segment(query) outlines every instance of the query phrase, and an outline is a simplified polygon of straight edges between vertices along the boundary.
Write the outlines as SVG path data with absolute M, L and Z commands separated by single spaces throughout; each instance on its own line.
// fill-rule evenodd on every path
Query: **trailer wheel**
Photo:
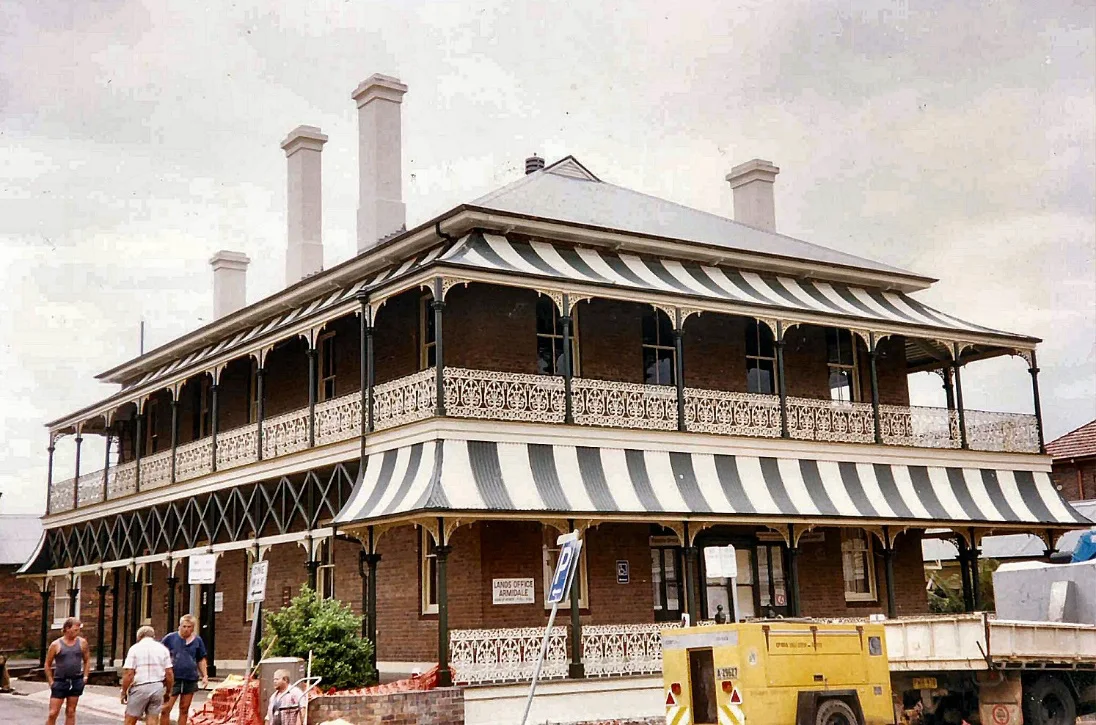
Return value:
M 1076 703 L 1068 687 L 1058 678 L 1050 676 L 1042 676 L 1029 688 L 1025 688 L 1022 703 L 1024 722 L 1031 725 L 1073 725 L 1076 721 Z
M 814 720 L 814 725 L 861 725 L 852 708 L 842 700 L 834 699 L 824 700 L 819 705 Z

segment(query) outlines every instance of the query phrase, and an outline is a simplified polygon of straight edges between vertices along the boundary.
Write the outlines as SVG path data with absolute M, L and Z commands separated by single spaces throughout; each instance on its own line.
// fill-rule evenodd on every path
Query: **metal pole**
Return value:
M 432 307 L 434 313 L 435 331 L 436 379 L 436 416 L 446 416 L 446 411 L 444 388 L 443 324 L 443 313 L 445 305 L 443 298 L 443 283 L 441 277 L 435 279 Z
M 960 437 L 961 449 L 969 449 L 969 444 L 967 434 L 960 369 L 961 367 L 959 345 L 953 344 L 954 357 L 953 364 L 956 402 L 959 422 Z
M 73 509 L 77 508 L 79 504 L 79 486 L 81 455 L 83 437 L 78 431 L 75 440 L 76 447 L 75 454 L 75 475 L 73 485 Z M 69 616 L 75 616 L 74 614 Z
M 318 352 L 314 347 L 310 346 L 307 352 L 308 366 L 309 404 L 309 447 L 315 447 L 315 410 L 317 402 L 318 392 L 317 387 L 318 373 L 317 368 Z
M 1031 353 L 1029 372 L 1032 379 L 1032 387 L 1034 407 L 1038 437 L 1039 453 L 1046 453 L 1042 412 L 1038 380 L 1038 374 L 1040 370 L 1037 365 L 1036 351 L 1032 348 Z
M 677 430 L 683 432 L 687 430 L 685 415 L 685 388 L 684 371 L 682 317 L 680 309 L 675 309 L 675 327 L 673 331 L 675 358 L 675 376 L 677 407 Z
M 96 665 L 95 669 L 98 673 L 104 671 L 105 665 L 105 642 L 106 638 L 105 625 L 105 610 L 106 594 L 110 588 L 105 582 L 105 579 L 101 578 L 100 583 L 97 587 L 98 599 L 96 657 Z
M 135 463 L 135 488 L 138 493 L 141 489 L 140 462 L 142 452 L 143 424 L 143 416 L 141 410 L 142 404 L 138 402 L 135 417 L 134 459 Z
M 39 667 L 44 667 L 45 663 L 46 654 L 48 646 L 47 642 L 49 627 L 49 601 L 51 594 L 49 588 L 49 582 L 48 579 L 43 582 L 43 587 L 40 592 L 41 602 L 41 623 L 40 636 L 39 659 Z
M 790 613 L 793 617 L 801 616 L 801 605 L 798 569 L 798 560 L 799 552 L 798 543 L 795 537 L 794 525 L 789 523 L 788 528 L 789 543 L 788 554 L 788 578 Z
M 265 418 L 265 364 L 258 364 L 256 370 L 256 406 L 257 410 L 256 431 L 256 457 L 258 461 L 263 460 L 263 429 Z
M 948 410 L 955 410 L 954 390 L 952 382 L 952 371 L 950 365 L 945 365 L 941 371 L 941 376 L 943 380 L 943 386 L 946 397 L 946 405 Z
M 170 434 L 171 448 L 171 457 L 170 480 L 173 484 L 177 479 L 176 459 L 178 444 L 179 433 L 178 426 L 178 413 L 179 403 L 173 394 L 170 404 L 171 412 L 171 430 Z
M 112 429 L 108 428 L 106 432 L 105 443 L 104 465 L 102 483 L 102 493 L 101 500 L 106 501 L 108 497 L 109 489 L 110 450 L 112 445 L 113 435 Z
M 885 583 L 887 591 L 887 612 L 888 618 L 897 618 L 897 611 L 893 559 L 893 542 L 890 537 L 889 531 L 889 527 L 885 526 L 883 528 L 884 547 L 883 550 Z
M 562 297 L 563 313 L 561 317 L 561 324 L 563 340 L 563 354 L 564 368 L 563 372 L 565 400 L 565 423 L 574 424 L 572 390 L 574 365 L 572 343 L 571 339 L 572 331 L 572 319 L 569 301 L 569 295 L 565 293 Z
M 55 440 L 51 431 L 50 436 L 50 442 L 47 448 L 48 454 L 47 479 L 47 494 L 46 515 L 52 514 L 52 504 L 53 470 L 53 465 L 55 449 Z
M 211 403 L 210 407 L 211 415 L 211 472 L 217 472 L 217 454 L 219 426 L 219 386 L 218 381 L 219 375 L 215 373 L 214 381 L 210 388 L 211 392 Z
M 577 571 L 570 589 L 571 627 L 571 662 L 568 669 L 568 677 L 574 679 L 580 679 L 585 677 L 584 664 L 582 660 L 582 628 L 580 614 L 580 594 L 581 578 Z M 569 531 L 575 531 L 574 519 L 568 521 Z
M 970 535 L 972 543 L 969 551 L 971 568 L 971 590 L 973 607 L 975 611 L 981 611 L 982 607 L 980 584 L 979 557 L 979 549 L 977 548 L 975 536 L 973 528 L 970 528 Z
M 688 521 L 683 523 L 683 530 L 685 547 L 686 583 L 686 609 L 693 623 L 699 620 L 700 612 L 698 608 L 699 590 L 699 579 L 698 550 L 691 540 Z
M 869 336 L 870 348 L 868 352 L 870 367 L 870 375 L 871 397 L 873 415 L 874 437 L 876 444 L 882 444 L 883 442 L 880 412 L 879 389 L 878 381 L 877 364 L 878 351 L 874 332 L 869 332 Z
M 960 535 L 957 540 L 961 579 L 964 608 L 964 612 L 972 612 L 974 609 L 969 566 L 969 552 L 966 540 Z
M 534 672 L 526 702 L 522 719 L 520 725 L 526 725 L 528 718 L 537 683 L 548 648 L 551 631 L 558 611 L 559 603 L 557 602 L 553 604 L 537 662 Z
M 438 592 L 438 638 L 439 662 L 438 687 L 452 687 L 452 674 L 449 666 L 449 662 L 447 580 L 447 557 L 451 550 L 450 545 L 442 544 L 435 547 L 438 578 L 437 586 Z M 444 529 L 439 518 L 439 538 L 444 540 Z
M 790 438 L 787 403 L 784 357 L 784 348 L 785 344 L 784 337 L 783 323 L 777 320 L 777 335 L 774 344 L 776 354 L 777 384 L 779 399 L 781 430 L 781 438 Z

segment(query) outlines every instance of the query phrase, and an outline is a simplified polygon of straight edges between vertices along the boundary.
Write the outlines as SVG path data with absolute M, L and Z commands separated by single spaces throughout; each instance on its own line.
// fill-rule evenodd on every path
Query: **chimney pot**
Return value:
M 775 231 L 775 208 L 773 186 L 780 169 L 769 161 L 760 159 L 754 159 L 745 163 L 735 166 L 726 177 L 733 191 L 734 217 L 736 221 L 768 231 Z
M 402 198 L 401 104 L 408 87 L 394 77 L 375 73 L 360 84 L 351 95 L 358 107 L 359 127 L 359 180 L 358 247 L 359 254 L 374 246 L 380 241 L 406 228 L 406 210 Z
M 545 167 L 545 160 L 535 154 L 525 159 L 525 171 L 526 175 L 533 173 L 542 169 Z
M 225 250 L 220 250 L 210 260 L 214 278 L 214 319 L 220 319 L 246 306 L 246 272 L 250 259 L 243 253 Z
M 291 131 L 281 144 L 287 158 L 287 221 L 286 284 L 289 286 L 323 269 L 322 218 L 322 174 L 321 155 L 322 149 L 328 138 L 318 127 L 302 125 Z

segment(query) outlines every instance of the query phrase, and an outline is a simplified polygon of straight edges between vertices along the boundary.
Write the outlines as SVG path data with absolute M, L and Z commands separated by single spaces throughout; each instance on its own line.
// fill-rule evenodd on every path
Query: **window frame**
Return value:
M 69 575 L 58 575 L 52 578 L 54 583 L 53 610 L 53 616 L 50 625 L 51 630 L 59 630 L 63 628 L 64 622 L 68 617 L 70 599 L 69 590 L 72 583 Z M 76 610 L 75 616 L 80 617 L 80 597 L 77 593 Z M 61 615 L 57 616 L 60 610 Z
M 640 323 L 641 351 L 641 360 L 644 385 L 675 386 L 677 382 L 677 356 L 676 346 L 672 338 L 673 322 L 665 312 L 652 306 L 650 310 L 644 310 Z M 669 379 L 666 383 L 657 379 L 659 355 L 660 351 L 669 352 L 670 364 Z M 653 351 L 655 359 L 656 382 L 651 382 L 648 378 L 648 372 L 645 362 L 648 350 Z M 646 341 L 644 331 L 647 316 L 653 314 L 655 339 L 653 343 Z M 671 339 L 667 345 L 663 342 L 661 332 L 661 322 L 664 316 L 668 320 L 671 331 Z
M 557 347 L 562 355 L 563 343 L 562 316 L 551 298 L 541 295 L 537 299 L 536 305 L 546 304 L 550 306 L 553 313 L 552 322 L 553 332 L 542 332 L 539 326 L 540 318 L 539 309 L 534 309 L 535 319 L 535 335 L 537 344 L 538 364 L 539 368 L 539 343 L 542 338 L 551 340 L 553 355 L 551 361 L 554 369 L 541 373 L 538 369 L 538 374 L 553 376 L 563 376 L 563 372 L 554 368 L 558 358 L 555 354 Z M 577 306 L 571 312 L 571 354 L 572 366 L 571 375 L 576 378 L 581 376 L 578 316 Z
M 745 334 L 746 390 L 748 394 L 763 395 L 779 395 L 779 388 L 777 377 L 776 352 L 776 341 L 775 336 L 769 328 L 761 322 L 756 320 L 752 320 L 747 323 Z M 766 362 L 771 365 L 771 372 L 770 379 L 772 384 L 770 392 L 750 391 L 750 378 L 751 362 L 755 363 L 756 369 L 763 369 L 762 363 Z M 772 356 L 763 355 L 761 342 L 762 328 L 772 337 Z M 751 330 L 755 331 L 752 342 L 756 352 L 751 354 Z
M 316 347 L 317 355 L 317 402 L 323 402 L 337 397 L 336 346 L 336 333 L 331 330 L 320 335 L 317 339 Z M 330 374 L 325 370 L 330 363 Z M 330 392 L 326 389 L 330 382 Z
M 843 585 L 846 602 L 878 602 L 878 592 L 875 571 L 875 565 L 873 539 L 872 534 L 865 529 L 853 527 L 844 527 L 840 529 L 842 562 Z M 853 581 L 848 578 L 848 574 L 845 564 L 846 554 L 854 554 L 863 556 L 865 567 L 865 575 L 868 591 L 864 592 L 853 591 L 850 585 Z M 846 550 L 846 541 L 864 541 L 864 546 Z M 850 537 L 849 532 L 859 532 L 860 536 L 856 537 Z
M 561 532 L 552 527 L 542 524 L 542 576 L 543 580 L 542 595 L 544 602 L 544 608 L 547 612 L 553 606 L 548 603 L 546 594 L 550 589 L 560 548 L 556 541 Z M 587 547 L 584 542 L 579 555 L 579 570 L 575 580 L 579 587 L 579 610 L 589 609 L 588 591 L 589 592 L 587 565 Z M 571 610 L 571 599 L 569 595 L 564 601 L 560 602 L 560 609 Z
M 433 314 L 433 295 L 427 293 L 420 296 L 419 301 L 419 371 L 426 370 L 436 366 L 436 327 L 431 328 L 426 316 Z M 433 339 L 426 339 L 431 329 L 434 331 Z M 434 352 L 435 358 L 432 364 L 430 360 L 430 351 Z
M 134 581 L 141 589 L 138 604 L 138 619 L 141 626 L 151 625 L 153 612 L 153 583 L 152 567 L 146 564 L 139 567 Z
M 862 394 L 860 388 L 860 382 L 859 359 L 855 334 L 843 328 L 827 327 L 825 332 L 827 352 L 827 382 L 831 402 L 850 403 L 862 402 Z M 849 401 L 833 397 L 835 389 L 829 383 L 834 372 L 847 372 L 849 376 Z M 841 362 L 841 332 L 847 333 L 852 362 L 848 363 Z M 830 333 L 835 334 L 838 353 L 836 362 L 830 357 Z
M 321 599 L 335 599 L 335 569 L 333 539 L 324 539 L 319 542 L 319 565 L 316 572 L 316 590 Z
M 435 552 L 436 543 L 430 532 L 424 526 L 419 526 L 419 569 L 420 591 L 420 614 L 425 615 L 438 615 L 437 588 L 437 561 Z

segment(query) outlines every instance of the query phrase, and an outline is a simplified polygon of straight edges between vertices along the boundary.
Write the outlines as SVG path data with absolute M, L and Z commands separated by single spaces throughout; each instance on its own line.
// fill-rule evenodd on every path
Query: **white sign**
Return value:
M 214 612 L 218 613 L 223 612 L 224 606 L 224 593 L 220 591 L 215 593 L 214 600 Z
M 735 550 L 733 546 L 726 546 L 722 547 L 705 547 L 705 572 L 707 578 L 725 578 L 729 579 L 737 577 L 737 563 Z
M 215 584 L 216 568 L 217 555 L 213 554 L 194 554 L 189 557 L 188 576 L 188 580 L 190 584 Z
M 263 560 L 257 562 L 252 565 L 249 585 L 247 597 L 247 603 L 265 602 L 265 597 L 268 567 L 268 561 Z
M 493 595 L 492 602 L 495 605 L 535 604 L 535 587 L 533 578 L 504 578 L 492 580 L 492 591 Z

